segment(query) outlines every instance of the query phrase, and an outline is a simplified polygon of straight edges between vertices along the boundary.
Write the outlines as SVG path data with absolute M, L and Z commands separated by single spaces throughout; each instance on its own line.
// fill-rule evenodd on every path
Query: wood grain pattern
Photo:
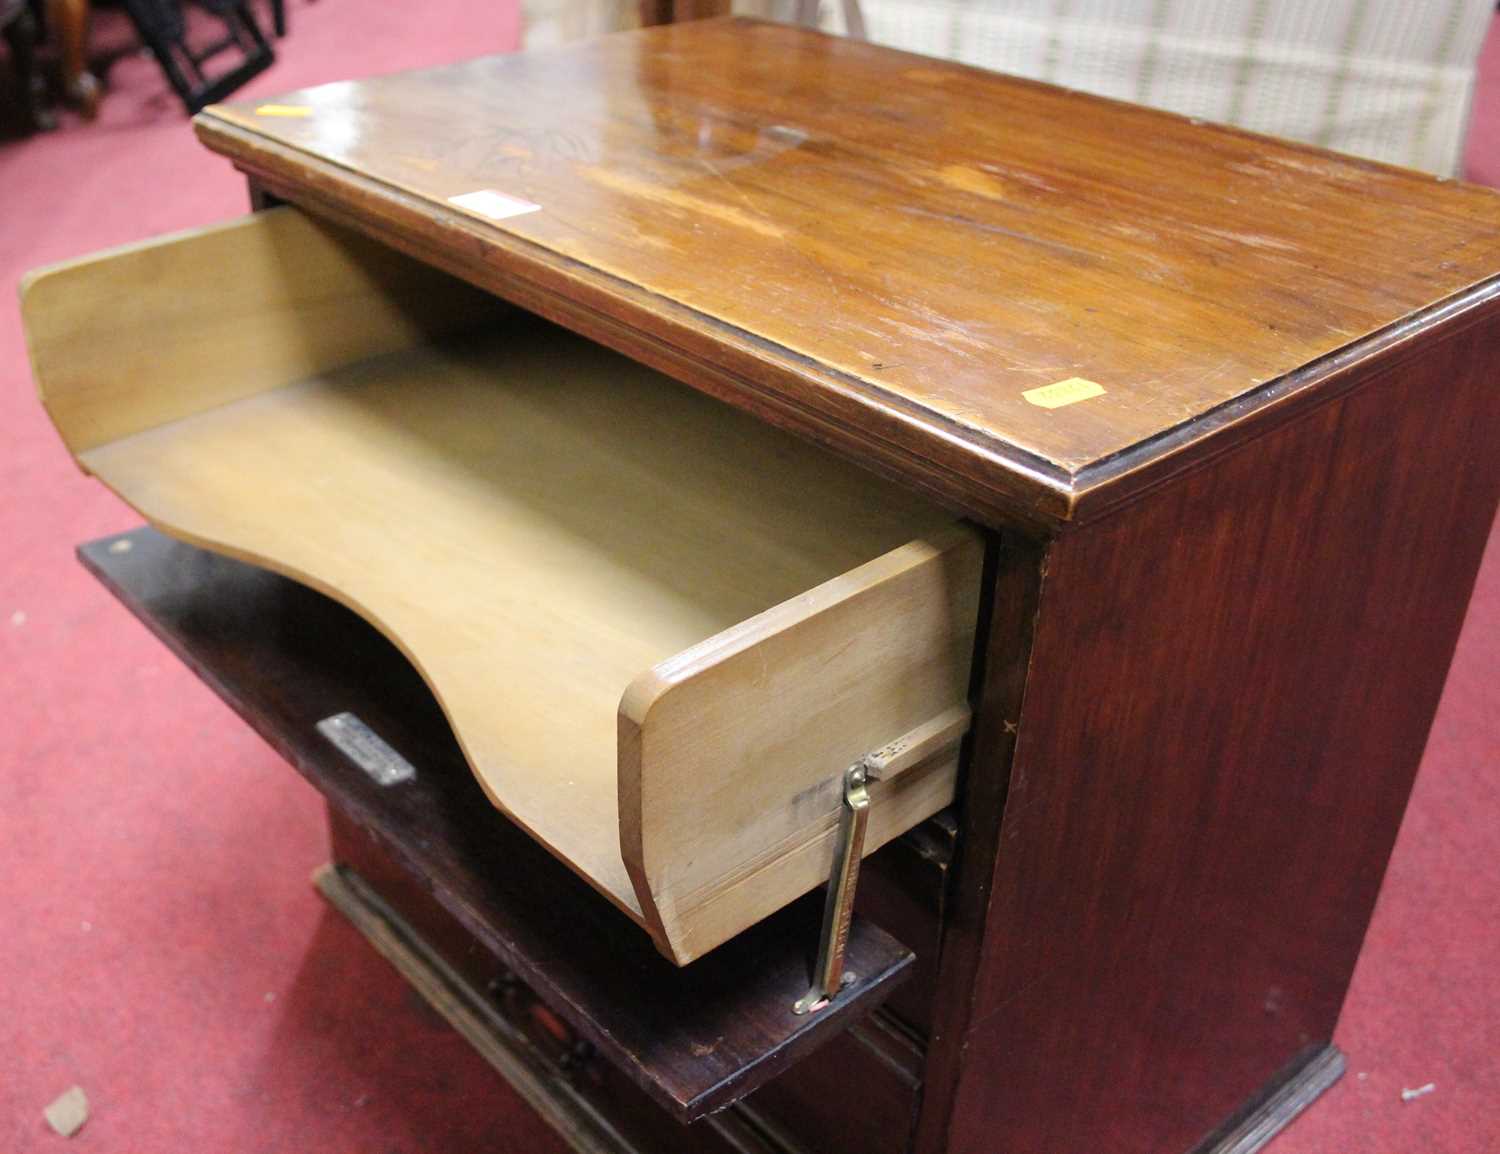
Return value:
M 491 807 L 476 782 L 434 697 L 400 652 L 357 615 L 294 581 L 143 529 L 85 546 L 79 555 L 114 594 L 378 847 L 379 857 L 404 873 L 413 892 L 426 892 L 486 950 L 509 968 L 623 1075 L 678 1121 L 689 1122 L 744 1097 L 869 1014 L 909 973 L 911 953 L 867 919 L 856 917 L 850 939 L 851 963 L 864 978 L 819 1014 L 796 1016 L 789 1007 L 806 989 L 822 904 L 816 894 L 793 905 L 686 969 L 673 966 L 627 918 Z M 391 789 L 379 785 L 316 732 L 320 718 L 352 710 L 417 768 L 416 779 Z
M 1422 748 L 1500 488 L 1493 350 L 1500 328 L 1500 202 L 1492 193 L 937 62 L 767 25 L 713 22 L 625 35 L 543 56 L 491 60 L 293 94 L 313 111 L 305 120 L 261 122 L 245 107 L 206 112 L 197 131 L 275 197 L 287 198 L 881 472 L 1010 532 L 990 536 L 954 889 L 922 933 L 942 933 L 935 998 L 915 1003 L 909 1021 L 932 1025 L 915 1139 L 919 1154 L 1038 1154 L 1080 1149 L 1139 1154 L 1190 1150 L 1320 1052 L 1333 1028 Z M 550 1003 L 590 1005 L 586 1019 L 630 1073 L 686 1117 L 768 1067 L 785 1068 L 798 1044 L 761 996 L 787 985 L 786 913 L 664 980 L 645 969 L 597 973 L 556 945 L 610 957 L 645 941 L 579 925 L 511 877 L 445 890 L 456 915 L 532 967 Z M 473 849 L 475 830 L 403 810 L 381 827 L 396 846 L 413 827 L 436 842 L 399 850 L 446 887 Z M 457 209 L 447 198 L 484 187 L 541 207 L 497 222 Z M 651 471 L 673 447 L 633 427 L 612 462 Z M 1070 377 L 1097 381 L 1073 403 L 1047 409 L 1024 393 Z M 696 1036 L 674 1013 L 706 996 L 724 1038 Z M 719 1017 L 731 976 L 756 989 L 736 1026 Z M 647 1019 L 641 991 L 674 1012 Z M 755 950 L 769 951 L 772 975 L 749 966 Z M 405 720 L 374 706 L 399 739 Z
M 987 519 L 1042 525 L 1094 516 L 1206 452 L 1203 444 L 1312 388 L 1336 356 L 1358 358 L 1404 336 L 1403 321 L 1469 290 L 1488 297 L 1500 264 L 1500 198 L 1492 192 L 800 29 L 738 21 L 704 21 L 621 34 L 554 52 L 498 58 L 304 91 L 282 98 L 314 109 L 305 120 L 255 118 L 252 105 L 211 108 L 196 121 L 200 136 L 277 192 L 348 221 L 704 388 L 885 470 L 909 476 Z M 537 203 L 542 210 L 496 222 L 462 212 L 447 198 L 487 187 Z M 1027 402 L 1024 391 L 1073 376 L 1098 381 L 1106 394 L 1052 411 Z
M 926 503 L 580 339 L 518 313 L 468 340 L 422 345 L 289 382 L 277 373 L 309 368 L 311 358 L 276 351 L 334 312 L 351 334 L 337 352 L 413 334 L 380 328 L 386 314 L 358 278 L 369 242 L 344 249 L 324 231 L 317 260 L 304 247 L 261 309 L 239 288 L 229 311 L 261 351 L 229 384 L 197 391 L 193 350 L 212 347 L 223 324 L 197 271 L 231 251 L 263 251 L 310 234 L 291 209 L 100 258 L 37 279 L 28 293 L 28 314 L 54 320 L 58 277 L 72 290 L 71 342 L 53 349 L 39 379 L 45 397 L 60 379 L 65 430 L 138 429 L 80 452 L 81 463 L 144 514 L 181 538 L 278 569 L 354 607 L 390 636 L 428 678 L 492 801 L 657 937 L 661 950 L 683 965 L 825 880 L 843 767 L 964 699 L 977 591 L 978 535 L 954 528 L 949 549 L 922 543 L 952 520 Z M 172 315 L 172 345 L 189 351 L 121 381 L 90 352 L 76 366 L 67 349 L 111 344 L 115 321 L 93 329 L 82 301 L 103 299 L 148 264 L 155 276 L 155 306 Z M 904 778 L 878 797 L 870 850 L 952 802 L 954 753 Z M 170 288 L 180 272 L 199 300 L 184 314 Z M 445 315 L 442 285 L 421 270 L 430 310 Z M 144 304 L 131 314 L 142 335 L 162 331 Z M 297 302 L 332 298 L 338 304 L 299 316 Z M 453 282 L 460 316 L 473 290 Z M 628 875 L 621 845 L 646 867 Z M 632 724 L 617 750 L 620 710 Z M 266 391 L 229 400 L 251 384 Z
M 1257 1154 L 1266 1144 L 1344 1075 L 1346 1066 L 1343 1054 L 1332 1044 L 1311 1047 L 1292 1064 L 1284 1077 L 1246 1104 L 1242 1111 L 1193 1149 L 1192 1154 Z
M 1492 307 L 1466 325 L 1428 333 L 1422 351 L 1369 367 L 1328 403 L 1099 523 L 1062 535 L 1045 547 L 1035 638 L 1006 793 L 989 877 L 962 881 L 984 894 L 963 934 L 983 945 L 960 1014 L 950 1004 L 937 1027 L 951 1084 L 929 1072 L 923 1152 L 1039 1154 L 1071 1149 L 1153 1154 L 1191 1149 L 1292 1062 L 1331 1039 L 1446 675 L 1500 493 L 1500 393 L 1493 380 L 1500 311 Z M 988 740 L 983 706 L 969 795 L 1004 772 L 1004 747 Z

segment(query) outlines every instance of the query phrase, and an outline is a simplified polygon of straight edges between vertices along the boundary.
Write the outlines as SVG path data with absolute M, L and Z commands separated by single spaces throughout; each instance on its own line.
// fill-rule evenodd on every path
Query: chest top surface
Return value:
M 558 51 L 485 58 L 442 68 L 311 88 L 265 104 L 216 105 L 198 118 L 199 136 L 249 170 L 312 189 L 347 215 L 408 231 L 522 281 L 546 275 L 628 326 L 659 318 L 661 340 L 711 367 L 783 394 L 824 427 L 863 432 L 960 477 L 1000 476 L 1008 500 L 1062 522 L 1124 470 L 1152 464 L 1315 381 L 1313 366 L 1403 325 L 1500 273 L 1500 196 L 1484 190 L 1055 88 L 784 26 L 713 20 L 612 36 Z

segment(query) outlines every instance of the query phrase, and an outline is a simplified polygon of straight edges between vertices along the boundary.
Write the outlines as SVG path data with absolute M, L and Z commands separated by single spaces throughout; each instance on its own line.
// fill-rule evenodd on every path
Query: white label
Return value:
M 391 786 L 416 778 L 415 768 L 402 756 L 354 714 L 346 711 L 323 719 L 315 725 L 318 731 L 381 786 Z
M 450 204 L 493 220 L 501 220 L 541 210 L 540 205 L 490 189 L 484 189 L 448 198 Z

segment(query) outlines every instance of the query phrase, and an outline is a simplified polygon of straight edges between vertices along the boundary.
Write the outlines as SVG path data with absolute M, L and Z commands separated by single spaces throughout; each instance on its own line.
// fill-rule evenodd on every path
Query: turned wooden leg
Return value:
M 87 69 L 85 58 L 90 14 L 88 0 L 48 0 L 46 13 L 48 26 L 58 45 L 61 82 L 65 100 L 89 120 L 96 116 L 100 90 L 98 79 Z

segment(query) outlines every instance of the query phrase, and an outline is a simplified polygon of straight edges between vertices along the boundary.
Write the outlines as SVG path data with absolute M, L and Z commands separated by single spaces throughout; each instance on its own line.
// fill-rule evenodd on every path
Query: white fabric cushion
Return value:
M 869 35 L 877 42 L 1247 128 L 1441 174 L 1454 174 L 1459 167 L 1478 55 L 1494 8 L 1493 0 L 861 0 Z M 840 0 L 823 0 L 823 23 L 836 31 L 841 24 Z M 768 4 L 749 0 L 743 7 L 766 9 Z

